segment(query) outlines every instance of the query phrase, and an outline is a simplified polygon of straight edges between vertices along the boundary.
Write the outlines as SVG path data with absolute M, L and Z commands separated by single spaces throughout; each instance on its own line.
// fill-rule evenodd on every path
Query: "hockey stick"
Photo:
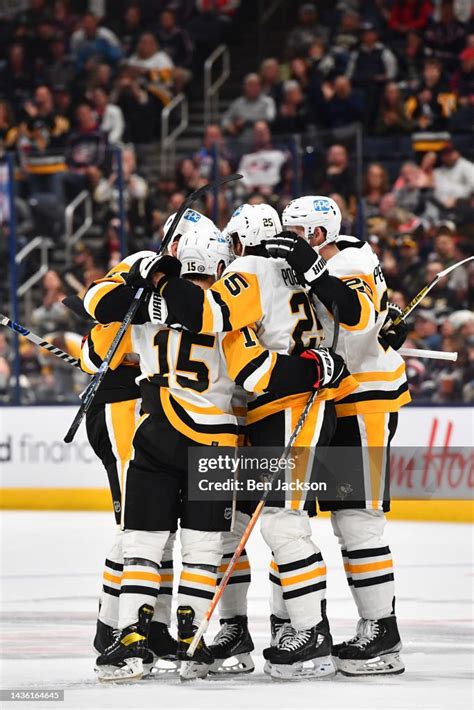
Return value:
M 84 391 L 81 404 L 71 425 L 64 438 L 64 443 L 71 443 L 85 415 L 91 406 L 98 389 L 123 338 L 128 327 L 131 323 L 141 304 L 146 293 L 144 288 L 138 288 L 131 304 L 99 368 Z M 190 193 L 177 212 L 158 251 L 158 255 L 164 252 L 169 244 L 182 216 L 194 201 L 198 199 L 206 192 L 214 187 L 214 183 L 209 183 Z M 233 174 L 218 181 L 219 186 L 243 177 L 239 174 Z
M 452 271 L 462 265 L 474 259 L 474 256 L 470 256 L 463 260 L 454 264 L 437 274 L 430 283 L 425 286 L 412 300 L 406 307 L 400 315 L 395 318 L 393 325 L 397 325 L 409 315 L 414 309 L 424 298 L 440 279 L 448 275 Z
M 0 324 L 23 336 L 33 343 L 45 349 L 53 355 L 65 362 L 75 367 L 80 369 L 80 365 L 79 361 L 71 356 L 61 349 L 51 344 L 25 327 L 11 320 L 6 316 L 0 313 Z
M 455 362 L 458 358 L 458 352 L 450 352 L 427 350 L 412 348 L 400 348 L 397 352 L 404 357 L 424 358 L 442 360 L 451 361 Z
M 269 479 L 266 488 L 243 534 L 215 592 L 211 602 L 187 652 L 188 657 L 192 657 L 203 635 L 207 629 L 211 618 L 235 569 L 239 559 L 258 520 L 274 485 L 281 473 L 279 468 Z M 305 423 L 319 390 L 315 388 L 311 393 L 294 429 L 286 446 L 280 458 L 284 460 L 288 458 L 293 446 Z M 333 301 L 332 308 L 334 323 L 333 339 L 331 348 L 336 349 L 339 333 L 339 317 L 337 304 Z

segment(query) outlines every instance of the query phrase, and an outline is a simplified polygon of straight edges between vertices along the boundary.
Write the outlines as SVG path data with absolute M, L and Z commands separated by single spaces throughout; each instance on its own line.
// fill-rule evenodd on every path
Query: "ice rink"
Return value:
M 250 595 L 250 627 L 256 646 L 256 672 L 234 680 L 203 680 L 184 685 L 176 678 L 142 680 L 138 685 L 101 686 L 94 677 L 92 644 L 102 563 L 112 536 L 112 516 L 104 513 L 1 512 L 1 688 L 64 689 L 64 703 L 30 702 L 21 707 L 85 708 L 92 710 L 103 708 L 205 709 L 254 708 L 374 709 L 405 708 L 441 709 L 470 708 L 474 705 L 472 677 L 473 659 L 472 651 L 473 551 L 472 527 L 463 524 L 388 522 L 386 538 L 392 548 L 396 566 L 397 610 L 404 646 L 405 674 L 389 678 L 351 679 L 338 676 L 326 681 L 277 683 L 263 675 L 260 651 L 268 642 L 267 566 L 269 555 L 258 531 L 248 545 L 253 577 Z M 342 570 L 338 548 L 327 518 L 314 522 L 314 533 L 328 564 L 328 612 L 335 641 L 351 636 L 356 622 L 355 608 Z M 14 707 L 11 702 L 2 707 Z

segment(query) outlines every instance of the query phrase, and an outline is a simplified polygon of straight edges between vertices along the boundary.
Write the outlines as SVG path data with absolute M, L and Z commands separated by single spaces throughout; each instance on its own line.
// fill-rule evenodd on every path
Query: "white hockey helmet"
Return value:
M 183 235 L 190 231 L 198 230 L 199 231 L 203 229 L 208 230 L 216 230 L 217 228 L 213 221 L 199 212 L 188 208 L 184 213 L 178 224 L 174 234 L 173 241 Z M 167 218 L 163 228 L 163 235 L 165 237 L 176 215 L 176 211 Z
M 216 270 L 221 262 L 226 268 L 234 258 L 231 240 L 214 227 L 213 229 L 197 229 L 187 230 L 180 238 L 177 249 L 177 257 L 182 263 L 181 276 L 189 276 L 194 275 L 220 277 Z
M 341 226 L 342 216 L 339 208 L 336 202 L 329 197 L 317 195 L 319 196 L 306 196 L 292 200 L 283 211 L 282 218 L 284 227 L 290 229 L 297 226 L 304 228 L 304 236 L 309 241 L 316 227 L 320 227 L 326 229 L 326 238 L 324 243 L 315 248 L 319 249 L 326 244 L 335 241 L 339 234 Z
M 282 228 L 280 217 L 276 211 L 271 205 L 265 204 L 243 204 L 236 209 L 224 230 L 224 233 L 232 237 L 237 236 L 244 247 L 252 247 L 257 246 L 281 232 Z

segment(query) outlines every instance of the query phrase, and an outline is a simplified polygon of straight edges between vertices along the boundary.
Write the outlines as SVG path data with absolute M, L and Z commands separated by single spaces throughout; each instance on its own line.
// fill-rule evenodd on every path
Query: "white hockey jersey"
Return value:
M 336 243 L 340 251 L 328 260 L 328 270 L 331 275 L 337 277 L 364 295 L 359 323 L 353 326 L 348 326 L 341 323 L 337 351 L 345 360 L 349 370 L 358 383 L 358 389 L 336 403 L 337 416 L 348 416 L 357 414 L 383 412 L 395 412 L 411 400 L 406 377 L 404 361 L 397 351 L 381 343 L 379 339 L 379 334 L 387 314 L 388 297 L 386 283 L 379 260 L 368 243 L 362 242 L 354 237 L 341 235 Z M 317 316 L 323 327 L 325 338 L 323 345 L 331 344 L 333 331 L 333 317 L 319 300 L 314 299 Z

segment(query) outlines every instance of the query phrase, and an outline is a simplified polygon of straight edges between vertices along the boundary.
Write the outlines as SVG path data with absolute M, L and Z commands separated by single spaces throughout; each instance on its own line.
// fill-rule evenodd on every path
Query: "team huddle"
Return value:
M 406 335 L 404 322 L 392 324 L 399 311 L 388 302 L 386 284 L 377 258 L 368 244 L 340 233 L 341 214 L 334 200 L 323 196 L 308 196 L 290 201 L 281 218 L 270 205 L 241 205 L 221 233 L 210 219 L 189 208 L 183 215 L 164 255 L 144 251 L 129 256 L 89 288 L 80 304 L 97 323 L 83 343 L 80 366 L 90 374 L 96 373 L 139 288 L 146 294 L 114 357 L 86 419 L 89 441 L 107 470 L 118 529 L 105 563 L 96 637 L 96 671 L 101 681 L 135 681 L 152 672 L 178 671 L 182 680 L 252 672 L 253 643 L 247 620 L 247 595 L 251 579 L 251 563 L 244 550 L 219 603 L 220 630 L 211 644 L 202 638 L 191 658 L 188 650 L 257 503 L 243 500 L 192 500 L 188 493 L 188 452 L 191 447 L 271 447 L 283 452 L 312 392 L 317 392 L 294 444 L 301 452 L 297 466 L 282 473 L 287 480 L 309 483 L 321 475 L 315 453 L 323 447 L 351 447 L 351 458 L 345 461 L 352 496 L 330 495 L 318 501 L 319 510 L 329 511 L 359 618 L 353 639 L 333 645 L 326 607 L 326 568 L 321 550 L 312 536 L 310 517 L 316 513 L 315 493 L 309 487 L 288 486 L 282 497 L 270 495 L 260 517 L 262 537 L 271 552 L 269 581 L 270 640 L 263 652 L 266 672 L 273 678 L 327 677 L 339 671 L 350 676 L 402 673 L 404 669 L 396 617 L 392 555 L 382 535 L 389 506 L 389 446 L 396 430 L 398 409 L 410 401 L 403 360 L 397 351 Z M 177 641 L 170 633 L 173 580 L 173 547 L 179 526 L 182 565 L 177 594 Z

